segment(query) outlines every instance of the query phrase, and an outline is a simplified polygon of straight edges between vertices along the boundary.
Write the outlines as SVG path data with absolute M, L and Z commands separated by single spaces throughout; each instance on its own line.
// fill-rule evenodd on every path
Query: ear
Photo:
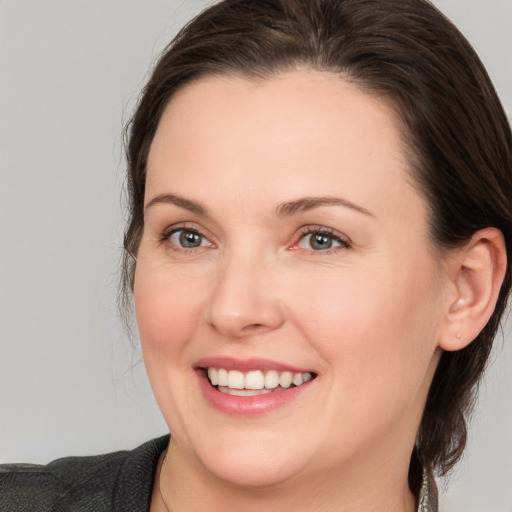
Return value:
M 486 325 L 494 310 L 505 274 L 507 263 L 507 256 L 503 234 L 497 228 L 485 228 L 475 233 L 469 242 L 463 248 L 458 250 L 454 259 L 449 262 L 449 271 L 451 278 L 451 291 L 449 296 L 446 320 L 439 342 L 439 347 L 450 352 L 462 349 L 474 340 Z

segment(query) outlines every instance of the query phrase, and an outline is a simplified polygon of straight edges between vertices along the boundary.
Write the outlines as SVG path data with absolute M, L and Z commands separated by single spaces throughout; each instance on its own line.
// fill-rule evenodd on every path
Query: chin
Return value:
M 257 433 L 250 435 L 231 434 L 229 431 L 216 436 L 215 443 L 200 444 L 193 449 L 195 457 L 199 462 L 211 475 L 232 485 L 243 487 L 265 487 L 279 485 L 301 474 L 307 470 L 307 455 L 304 451 L 304 446 L 297 445 L 291 438 L 299 439 L 294 436 L 287 436 L 288 439 L 284 439 L 274 433 L 266 436 Z
M 267 455 L 261 453 L 258 457 L 252 456 L 249 458 L 234 453 L 215 456 L 215 460 L 201 460 L 202 464 L 206 467 L 211 474 L 217 478 L 237 487 L 252 488 L 258 488 L 276 486 L 285 483 L 301 472 L 300 464 L 295 460 L 288 456 L 285 460 L 277 461 L 275 456 Z

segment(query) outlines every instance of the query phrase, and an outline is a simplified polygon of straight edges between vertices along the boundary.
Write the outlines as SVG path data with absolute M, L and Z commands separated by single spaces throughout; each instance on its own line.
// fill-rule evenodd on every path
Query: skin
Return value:
M 215 510 L 237 506 L 246 511 L 259 510 L 414 511 L 416 505 L 407 485 L 408 464 L 447 323 L 455 297 L 453 259 L 439 257 L 428 234 L 426 202 L 412 184 L 395 114 L 390 105 L 336 76 L 299 68 L 260 82 L 237 76 L 206 77 L 178 91 L 166 108 L 150 150 L 146 186 L 145 228 L 138 253 L 134 292 L 137 320 L 148 375 L 156 398 L 172 434 L 168 458 L 154 492 L 151 510 L 165 510 L 157 489 L 159 484 L 171 510 Z M 314 371 L 318 376 L 297 399 L 269 413 L 249 418 L 221 413 L 206 402 L 192 367 L 198 359 L 213 356 L 230 356 L 238 359 L 265 358 Z M 337 197 L 347 204 L 325 204 L 277 215 L 280 205 L 306 197 Z M 327 250 L 315 250 L 306 230 L 329 229 L 334 246 Z M 167 236 L 174 228 L 201 233 L 201 246 L 192 249 L 179 246 L 179 235 Z M 161 194 L 173 194 L 200 204 L 208 213 L 201 213 L 170 202 L 151 202 Z

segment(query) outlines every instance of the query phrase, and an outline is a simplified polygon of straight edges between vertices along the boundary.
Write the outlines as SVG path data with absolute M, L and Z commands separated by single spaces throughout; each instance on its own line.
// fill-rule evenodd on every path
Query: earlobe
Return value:
M 454 351 L 462 349 L 474 340 L 486 325 L 494 310 L 506 271 L 507 259 L 504 238 L 500 230 L 493 228 L 485 228 L 475 233 L 467 245 L 460 249 L 453 263 L 451 274 L 454 293 L 451 296 L 445 325 L 439 343 L 440 348 L 449 351 Z

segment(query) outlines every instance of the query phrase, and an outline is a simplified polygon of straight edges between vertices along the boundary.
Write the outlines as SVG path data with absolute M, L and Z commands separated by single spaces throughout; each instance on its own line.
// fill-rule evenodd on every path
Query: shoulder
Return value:
M 0 511 L 5 512 L 45 512 L 65 510 L 76 510 L 82 512 L 93 511 L 98 512 L 118 510 L 145 510 L 145 505 L 149 503 L 154 475 L 159 456 L 168 444 L 168 435 L 146 443 L 131 451 L 123 451 L 96 456 L 62 458 L 45 465 L 19 464 L 6 464 L 0 466 Z

